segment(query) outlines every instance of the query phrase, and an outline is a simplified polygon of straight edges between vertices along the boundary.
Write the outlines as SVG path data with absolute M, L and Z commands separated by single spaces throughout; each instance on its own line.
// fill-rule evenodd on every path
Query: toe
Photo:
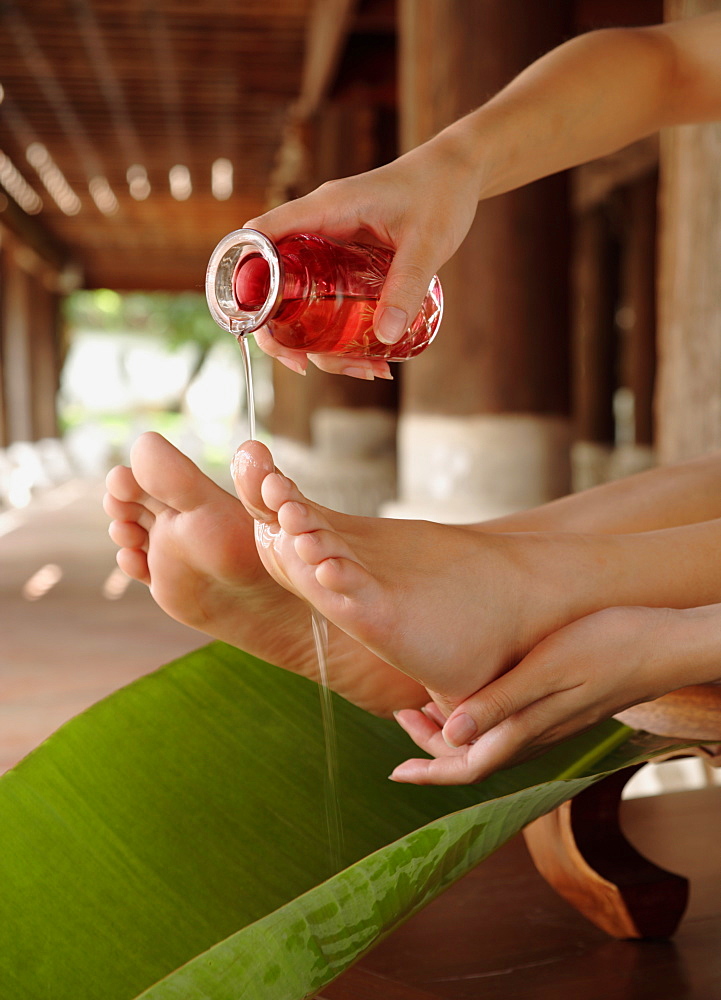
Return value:
M 264 506 L 275 515 L 283 505 L 292 502 L 303 505 L 305 499 L 293 481 L 278 472 L 272 472 L 266 476 L 261 485 L 261 495 Z
M 275 513 L 268 509 L 262 497 L 262 484 L 266 477 L 274 472 L 275 468 L 270 451 L 258 441 L 249 441 L 237 448 L 231 467 L 231 471 L 237 494 L 249 514 L 257 520 L 274 519 Z
M 140 500 L 155 513 L 159 513 L 159 508 L 168 507 L 181 512 L 190 512 L 227 494 L 190 460 L 160 435 L 154 432 L 147 432 L 138 438 L 131 451 L 131 466 L 135 479 L 148 498 Z M 126 499 L 142 499 L 137 496 Z
M 360 602 L 369 608 L 373 608 L 382 597 L 376 580 L 366 569 L 353 559 L 341 557 L 331 557 L 325 559 L 316 566 L 315 577 L 319 585 L 326 590 Z M 381 624 L 381 615 L 377 614 L 377 624 Z M 379 604 L 378 611 L 382 610 Z
M 340 547 L 341 543 L 340 535 L 334 530 L 321 509 L 310 503 L 302 500 L 289 499 L 279 503 L 277 518 L 280 525 L 286 532 L 293 535 L 324 530 L 335 536 Z M 264 493 L 278 499 L 283 485 L 279 485 L 274 481 L 282 477 L 270 476 L 264 485 Z M 338 554 L 345 554 L 349 550 L 343 542 L 343 548 L 337 548 Z M 295 491 L 291 491 L 291 495 L 300 495 Z M 328 555 L 333 554 L 329 550 Z
M 316 530 L 309 529 L 297 534 L 294 540 L 296 553 L 305 563 L 316 566 L 328 559 L 334 559 L 343 558 L 352 561 L 356 561 L 350 548 L 338 534 L 332 531 L 322 529 Z M 279 514 L 279 520 L 282 528 L 291 533 L 295 533 L 283 523 L 283 517 L 288 507 L 295 506 L 294 504 L 285 504 Z
M 116 560 L 119 567 L 130 577 L 148 585 L 150 584 L 150 576 L 146 553 L 139 549 L 122 548 L 117 554 Z
M 121 502 L 142 502 L 145 498 L 145 492 L 138 484 L 131 469 L 125 466 L 115 466 L 106 476 L 106 487 L 109 495 Z
M 110 493 L 106 493 L 103 502 L 104 511 L 111 519 L 119 521 L 134 521 L 139 523 L 148 531 L 156 517 L 147 507 L 139 503 L 121 501 Z
M 131 521 L 114 520 L 110 525 L 108 531 L 113 542 L 121 548 L 138 549 L 142 549 L 146 547 L 148 543 L 148 533 L 137 522 Z

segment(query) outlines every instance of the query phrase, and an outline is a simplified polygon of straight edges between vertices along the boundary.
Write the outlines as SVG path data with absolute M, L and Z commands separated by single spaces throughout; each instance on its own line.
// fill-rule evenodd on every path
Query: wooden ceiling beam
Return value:
M 33 251 L 56 271 L 60 273 L 74 260 L 68 248 L 55 237 L 39 220 L 36 216 L 29 216 L 18 207 L 10 196 L 6 196 L 0 187 L 0 204 L 2 208 L 0 215 L 0 226 L 5 226 Z

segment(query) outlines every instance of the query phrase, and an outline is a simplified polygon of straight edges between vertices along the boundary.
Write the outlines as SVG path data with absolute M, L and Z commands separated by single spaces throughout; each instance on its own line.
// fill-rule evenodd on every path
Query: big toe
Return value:
M 224 491 L 210 479 L 187 457 L 160 435 L 154 432 L 147 432 L 140 436 L 131 449 L 131 467 L 136 480 L 147 496 L 177 511 L 189 512 L 223 495 Z
M 234 456 L 231 467 L 232 476 L 238 496 L 248 511 L 255 519 L 264 521 L 275 517 L 275 512 L 268 507 L 263 498 L 262 485 L 267 476 L 276 471 L 272 456 L 268 448 L 259 441 L 247 441 L 238 448 Z

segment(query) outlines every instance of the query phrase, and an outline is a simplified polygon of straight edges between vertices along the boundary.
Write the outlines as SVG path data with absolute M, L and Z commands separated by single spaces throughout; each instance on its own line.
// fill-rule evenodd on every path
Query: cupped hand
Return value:
M 433 703 L 424 710 L 407 709 L 396 713 L 396 719 L 419 747 L 435 759 L 410 759 L 399 765 L 390 777 L 395 781 L 422 784 L 454 785 L 476 783 L 495 771 L 528 759 L 634 704 L 647 701 L 685 685 L 680 662 L 673 656 L 676 612 L 664 608 L 608 608 L 575 621 L 546 637 L 515 667 L 462 702 L 446 720 Z M 674 674 L 674 664 L 678 664 L 679 674 Z

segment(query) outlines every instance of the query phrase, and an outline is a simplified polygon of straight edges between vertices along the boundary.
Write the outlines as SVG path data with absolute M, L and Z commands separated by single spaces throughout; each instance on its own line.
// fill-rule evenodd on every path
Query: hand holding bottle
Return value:
M 374 317 L 375 336 L 384 344 L 396 344 L 418 312 L 436 271 L 460 245 L 473 219 L 478 200 L 477 185 L 469 166 L 452 151 L 452 142 L 442 142 L 439 137 L 385 166 L 359 175 L 329 182 L 302 198 L 292 201 L 246 223 L 246 227 L 260 230 L 275 241 L 293 232 L 316 232 L 340 240 L 380 244 L 395 252 Z M 283 347 L 262 333 L 255 336 L 261 348 L 294 370 L 304 370 L 309 359 L 323 370 L 363 378 L 390 377 L 386 361 L 304 353 Z

